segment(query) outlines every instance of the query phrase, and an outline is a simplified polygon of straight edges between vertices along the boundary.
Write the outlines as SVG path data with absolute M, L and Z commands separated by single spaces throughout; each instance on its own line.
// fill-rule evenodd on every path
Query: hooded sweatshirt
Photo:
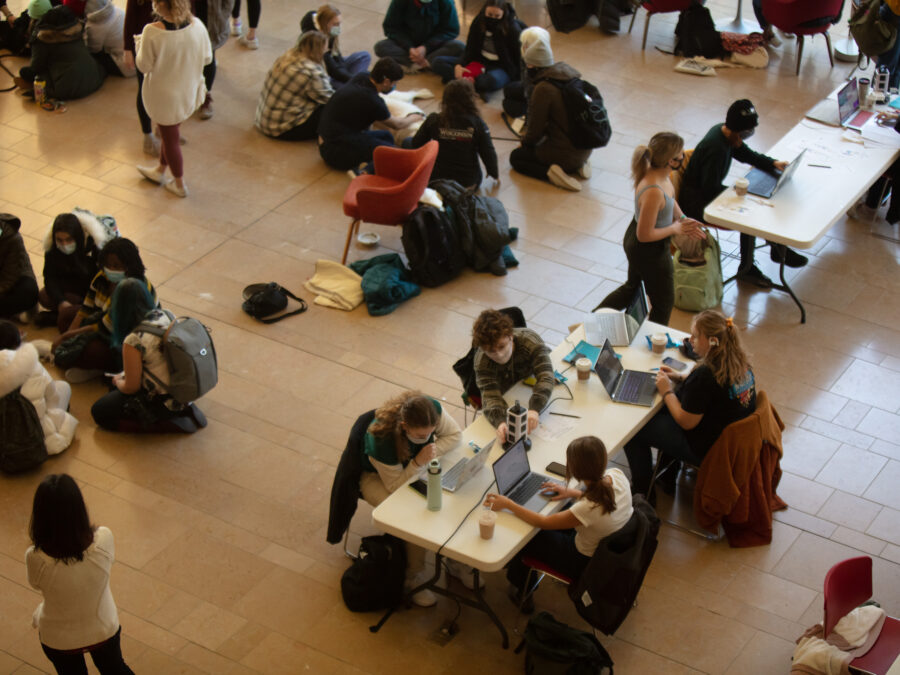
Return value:
M 21 223 L 18 218 L 9 214 L 0 214 L 0 256 L 0 295 L 6 294 L 16 283 L 20 278 L 25 277 L 36 278 L 22 237 L 19 231 Z
M 130 77 L 134 75 L 134 68 L 126 68 L 124 58 L 124 26 L 125 12 L 120 8 L 115 6 L 111 0 L 87 0 L 85 7 L 85 40 L 88 48 L 91 53 L 105 52 L 110 55 L 123 76 Z

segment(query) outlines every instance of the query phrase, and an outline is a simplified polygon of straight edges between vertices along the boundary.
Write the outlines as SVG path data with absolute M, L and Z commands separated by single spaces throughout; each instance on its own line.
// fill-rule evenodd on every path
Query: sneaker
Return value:
M 579 177 L 585 180 L 589 180 L 592 176 L 592 168 L 589 162 L 585 162 L 579 169 L 577 173 Z
M 100 377 L 104 374 L 102 370 L 92 369 L 86 369 L 74 367 L 66 370 L 64 376 L 66 381 L 72 384 L 80 384 Z
M 188 196 L 189 192 L 187 186 L 183 184 L 183 186 L 179 187 L 174 180 L 165 183 L 165 189 L 179 197 L 184 198 Z
M 160 141 L 151 133 L 149 134 L 144 134 L 143 145 L 143 153 L 149 156 L 159 157 L 160 153 Z
M 873 221 L 875 218 L 877 213 L 877 209 L 870 207 L 861 201 L 853 206 L 847 213 L 849 217 L 855 220 L 869 222 Z
M 772 280 L 760 271 L 756 265 L 752 265 L 751 267 L 743 271 L 738 271 L 736 278 L 739 281 L 765 289 L 772 288 L 773 284 Z
M 160 172 L 157 167 L 148 167 L 136 166 L 137 169 L 143 177 L 150 181 L 160 185 L 164 185 L 168 183 L 164 170 Z
M 445 564 L 448 575 L 457 578 L 468 590 L 475 590 L 475 570 L 468 566 L 453 560 L 445 559 Z M 484 588 L 485 582 L 483 577 L 479 574 L 479 588 Z
M 213 117 L 213 108 L 212 104 L 213 100 L 211 94 L 207 93 L 204 103 L 201 106 L 199 110 L 199 117 L 203 120 L 207 120 Z
M 577 180 L 568 174 L 557 164 L 552 164 L 547 172 L 548 180 L 554 185 L 563 189 L 574 191 L 581 191 L 581 185 Z
M 783 261 L 786 266 L 793 268 L 797 268 L 805 266 L 808 262 L 808 258 L 800 254 L 786 246 L 774 244 L 770 248 L 770 256 L 772 261 L 780 264 Z
M 240 36 L 242 33 L 242 22 L 240 18 L 236 19 L 232 19 L 231 28 L 230 32 L 232 36 Z
M 255 50 L 259 49 L 259 42 L 258 38 L 249 39 L 243 35 L 238 40 L 241 45 L 248 49 Z

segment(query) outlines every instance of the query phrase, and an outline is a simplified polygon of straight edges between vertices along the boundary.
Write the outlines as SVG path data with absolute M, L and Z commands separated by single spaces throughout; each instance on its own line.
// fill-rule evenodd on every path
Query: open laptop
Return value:
M 486 463 L 495 440 L 491 440 L 487 445 L 482 448 L 474 455 L 460 459 L 457 463 L 442 475 L 441 485 L 444 490 L 450 492 L 454 492 L 466 484 L 471 478 L 477 474 Z
M 632 404 L 652 407 L 656 390 L 655 373 L 629 370 L 625 370 L 613 350 L 610 341 L 606 340 L 594 369 L 611 398 L 615 402 Z
M 852 129 L 860 132 L 862 127 L 873 115 L 873 112 L 860 110 L 859 92 L 857 79 L 853 78 L 838 91 L 836 99 L 829 97 L 819 102 L 806 116 L 817 121 L 833 126 L 839 126 Z
M 628 306 L 621 312 L 614 313 L 608 312 L 602 312 L 594 314 L 594 319 L 599 330 L 599 340 L 595 343 L 599 344 L 606 339 L 614 346 L 629 346 L 637 334 L 648 315 L 648 307 L 643 282 L 641 282 Z M 594 342 L 590 338 L 588 342 Z
M 805 148 L 780 174 L 773 174 L 756 168 L 752 169 L 745 177 L 749 180 L 748 192 L 755 195 L 765 198 L 771 198 L 779 191 L 784 184 L 788 182 L 793 174 L 798 168 L 806 150 Z
M 532 472 L 524 445 L 524 437 L 511 447 L 499 458 L 492 465 L 497 487 L 499 493 L 509 498 L 516 503 L 535 511 L 540 511 L 551 498 L 541 494 L 541 484 L 550 481 L 562 486 L 561 481 L 556 481 L 545 475 Z

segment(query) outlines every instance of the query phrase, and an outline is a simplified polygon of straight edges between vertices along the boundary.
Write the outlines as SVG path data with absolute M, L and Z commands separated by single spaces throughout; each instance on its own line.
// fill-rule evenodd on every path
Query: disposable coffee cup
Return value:
M 748 191 L 749 185 L 749 179 L 742 177 L 740 177 L 735 180 L 734 185 L 734 189 L 737 195 L 742 196 L 746 195 Z
M 666 336 L 662 334 L 656 333 L 651 338 L 652 350 L 654 353 L 661 354 L 665 351 L 668 341 Z
M 487 509 L 482 511 L 479 517 L 480 538 L 487 540 L 492 539 L 493 535 L 497 516 L 495 512 Z
M 575 364 L 579 381 L 585 381 L 589 379 L 592 367 L 589 359 L 583 357 L 576 360 Z
M 859 99 L 864 107 L 867 103 L 868 96 L 870 89 L 870 78 L 860 78 L 858 81 L 858 85 Z

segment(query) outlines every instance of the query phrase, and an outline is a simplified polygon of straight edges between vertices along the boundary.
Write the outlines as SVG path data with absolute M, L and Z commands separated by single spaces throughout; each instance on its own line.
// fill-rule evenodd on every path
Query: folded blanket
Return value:
M 314 302 L 319 305 L 348 311 L 352 310 L 363 302 L 364 296 L 361 285 L 362 277 L 349 268 L 334 261 L 321 259 L 316 262 L 316 273 L 303 286 L 317 296 Z
M 829 644 L 820 638 L 814 637 L 801 637 L 794 652 L 791 668 L 791 675 L 849 675 L 849 667 L 850 655 Z

